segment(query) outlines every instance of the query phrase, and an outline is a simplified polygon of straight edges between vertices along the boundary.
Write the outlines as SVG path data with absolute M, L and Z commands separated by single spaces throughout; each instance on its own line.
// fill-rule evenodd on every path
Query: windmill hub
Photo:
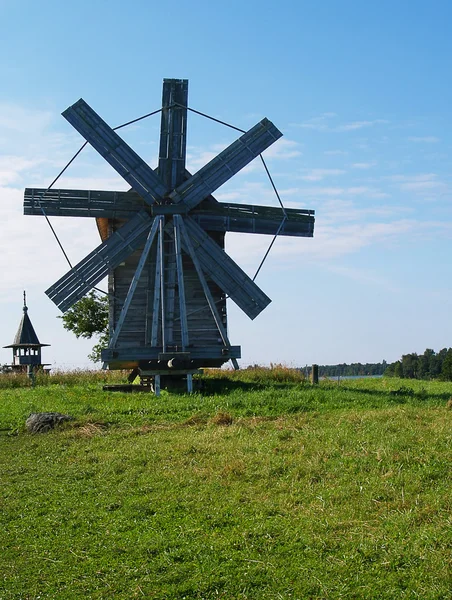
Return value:
M 184 205 L 174 204 L 169 202 L 164 204 L 156 204 L 151 207 L 151 213 L 153 216 L 164 215 L 168 216 L 175 215 L 183 215 L 188 213 L 187 209 Z
M 63 312 L 69 308 L 108 275 L 110 327 L 110 344 L 102 354 L 105 365 L 112 369 L 134 369 L 148 377 L 154 376 L 157 389 L 160 375 L 185 369 L 190 390 L 191 375 L 200 367 L 218 367 L 231 359 L 236 369 L 241 347 L 231 345 L 227 330 L 226 297 L 231 298 L 252 320 L 270 303 L 270 299 L 242 269 L 224 251 L 225 232 L 313 237 L 314 211 L 219 202 L 211 195 L 221 186 L 281 137 L 281 132 L 267 119 L 263 119 L 193 175 L 185 167 L 188 102 L 188 80 L 165 79 L 163 83 L 159 159 L 156 170 L 148 166 L 82 98 L 62 114 L 132 188 L 129 192 L 25 189 L 24 214 L 32 215 L 96 217 L 102 241 L 97 248 L 45 292 Z

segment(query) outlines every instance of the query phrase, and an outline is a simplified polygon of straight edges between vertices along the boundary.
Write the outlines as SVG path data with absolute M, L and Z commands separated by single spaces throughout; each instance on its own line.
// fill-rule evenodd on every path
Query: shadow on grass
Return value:
M 430 400 L 441 400 L 446 401 L 451 397 L 450 393 L 430 393 L 423 389 L 416 391 L 406 385 L 393 390 L 378 390 L 366 388 L 357 388 L 340 385 L 340 389 L 347 392 L 363 394 L 371 396 L 385 396 L 390 402 L 397 403 L 401 403 L 405 402 L 409 399 L 415 399 L 423 401 Z
M 225 395 L 239 390 L 245 392 L 258 391 L 269 387 L 269 383 L 253 382 L 245 382 L 238 380 L 233 380 L 225 377 L 223 378 L 207 378 L 199 380 L 199 391 L 206 395 L 214 395 L 218 394 Z

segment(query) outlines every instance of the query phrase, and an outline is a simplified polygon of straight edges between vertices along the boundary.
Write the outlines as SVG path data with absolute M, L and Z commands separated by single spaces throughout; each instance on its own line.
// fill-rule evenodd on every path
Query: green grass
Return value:
M 452 411 L 448 407 L 452 384 L 389 379 L 328 382 L 312 387 L 293 372 L 279 368 L 238 375 L 213 373 L 206 377 L 204 392 L 192 396 L 104 393 L 92 375 L 80 374 L 65 383 L 63 376 L 44 387 L 0 389 L 0 532 L 0 599 L 35 599 L 96 598 L 215 599 L 396 598 L 451 599 L 452 511 L 451 477 Z M 76 418 L 60 431 L 34 436 L 25 433 L 23 422 L 31 411 L 58 410 Z

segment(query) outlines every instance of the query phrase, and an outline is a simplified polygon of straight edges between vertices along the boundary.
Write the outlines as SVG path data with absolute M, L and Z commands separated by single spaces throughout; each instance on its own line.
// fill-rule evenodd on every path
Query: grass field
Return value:
M 225 599 L 397 598 L 452 599 L 452 496 L 451 473 L 452 443 L 452 384 L 391 379 L 325 382 L 313 387 L 287 368 L 226 374 L 216 372 L 206 378 L 203 392 L 189 396 L 164 393 L 160 396 L 101 392 L 100 376 L 80 373 L 50 377 L 35 388 L 13 387 L 8 378 L 0 379 L 0 599 L 76 599 L 80 598 Z M 33 436 L 25 433 L 24 422 L 29 413 L 49 410 L 69 413 L 75 418 L 59 431 Z

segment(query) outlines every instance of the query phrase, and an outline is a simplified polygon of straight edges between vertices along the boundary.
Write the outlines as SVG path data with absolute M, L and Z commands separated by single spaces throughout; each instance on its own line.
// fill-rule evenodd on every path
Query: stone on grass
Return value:
M 67 421 L 72 420 L 71 416 L 56 412 L 46 412 L 42 413 L 32 413 L 27 419 L 25 424 L 28 432 L 33 434 L 40 433 L 45 433 Z

